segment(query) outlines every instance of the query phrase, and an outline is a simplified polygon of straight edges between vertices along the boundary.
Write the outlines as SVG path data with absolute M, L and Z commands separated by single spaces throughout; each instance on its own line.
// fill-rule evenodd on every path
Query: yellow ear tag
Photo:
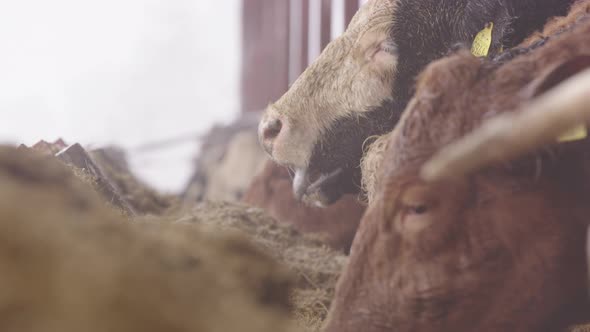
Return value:
M 474 56 L 479 57 L 485 57 L 488 55 L 492 40 L 493 22 L 489 22 L 491 23 L 486 24 L 485 28 L 478 33 L 475 38 L 472 45 L 471 52 Z
M 581 140 L 587 137 L 587 129 L 585 125 L 579 125 L 559 136 L 557 139 L 558 142 L 569 142 L 579 140 Z

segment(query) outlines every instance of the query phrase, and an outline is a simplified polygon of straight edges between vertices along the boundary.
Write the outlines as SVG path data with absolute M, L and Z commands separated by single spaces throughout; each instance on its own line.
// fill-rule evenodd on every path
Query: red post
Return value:
M 359 7 L 359 0 L 345 0 L 345 24 L 348 25 L 357 11 Z
M 331 4 L 332 6 L 332 0 L 322 0 L 321 19 L 321 49 L 323 50 L 328 43 L 330 42 L 331 38 L 331 29 L 332 9 Z
M 289 76 L 290 84 L 304 71 L 308 64 L 309 46 L 309 0 L 281 0 L 288 2 L 290 5 L 290 40 Z M 315 2 L 319 0 L 311 0 Z
M 289 82 L 289 2 L 285 0 L 243 0 L 243 28 L 242 35 L 243 39 L 242 78 L 241 91 L 243 112 L 263 110 L 269 103 L 277 99 L 287 90 Z
M 301 10 L 302 16 L 300 17 L 301 23 L 301 35 L 302 37 L 300 55 L 301 53 L 301 67 L 299 72 L 303 72 L 308 65 L 309 39 L 309 0 L 301 0 L 301 4 L 302 8 Z M 312 1 L 318 1 L 314 0 Z

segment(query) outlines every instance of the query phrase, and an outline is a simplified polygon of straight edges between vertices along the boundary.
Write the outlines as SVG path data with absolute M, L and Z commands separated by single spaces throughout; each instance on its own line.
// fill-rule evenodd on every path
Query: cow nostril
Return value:
M 276 138 L 279 134 L 282 128 L 282 123 L 279 119 L 275 119 L 268 122 L 264 128 L 263 133 L 263 138 L 266 140 L 272 139 Z

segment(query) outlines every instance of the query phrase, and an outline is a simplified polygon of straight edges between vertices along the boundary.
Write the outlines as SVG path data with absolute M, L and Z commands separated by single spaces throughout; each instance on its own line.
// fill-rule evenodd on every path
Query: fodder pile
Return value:
M 289 308 L 289 296 L 292 284 L 290 273 L 275 263 L 273 259 L 241 236 L 212 231 L 191 223 L 148 223 L 124 218 L 105 207 L 103 200 L 67 168 L 51 158 L 9 148 L 0 148 L 0 278 L 5 290 L 0 295 L 0 306 L 5 314 L 0 317 L 1 331 L 163 331 L 248 331 L 257 332 L 294 331 Z
M 198 205 L 179 219 L 169 219 L 169 222 L 177 224 L 199 224 L 211 229 L 220 229 L 231 232 L 235 232 L 246 235 L 265 252 L 271 255 L 279 262 L 290 270 L 296 277 L 295 289 L 291 292 L 290 296 L 297 322 L 308 331 L 314 332 L 319 331 L 322 323 L 326 317 L 334 292 L 336 282 L 347 260 L 346 256 L 327 247 L 322 241 L 311 236 L 303 235 L 288 224 L 280 223 L 268 216 L 263 210 L 240 204 L 215 202 L 208 202 Z
M 114 147 L 91 151 L 90 154 L 94 160 L 101 168 L 104 174 L 117 188 L 121 194 L 129 203 L 134 209 L 142 214 L 163 214 L 173 209 L 179 204 L 178 200 L 170 195 L 163 195 L 157 192 L 138 179 L 131 171 L 127 162 L 124 151 Z

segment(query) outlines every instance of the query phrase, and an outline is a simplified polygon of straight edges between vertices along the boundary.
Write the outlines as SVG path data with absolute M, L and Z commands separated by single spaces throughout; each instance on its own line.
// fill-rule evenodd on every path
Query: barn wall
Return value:
M 271 102 L 277 99 L 286 91 L 288 87 L 320 52 L 332 38 L 341 33 L 359 7 L 365 0 L 242 0 L 243 4 L 242 83 L 242 112 L 262 110 Z

